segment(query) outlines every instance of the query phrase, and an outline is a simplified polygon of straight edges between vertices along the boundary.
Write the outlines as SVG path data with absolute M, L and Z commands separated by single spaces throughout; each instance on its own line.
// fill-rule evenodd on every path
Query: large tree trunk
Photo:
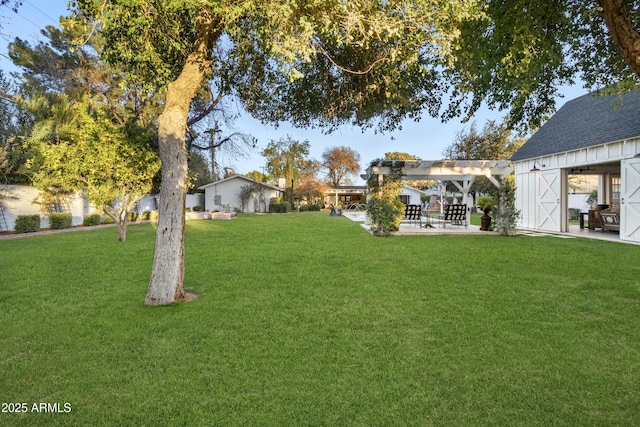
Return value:
M 185 145 L 185 138 L 188 114 L 192 98 L 210 71 L 212 47 L 216 37 L 216 23 L 205 9 L 200 9 L 196 17 L 196 35 L 195 48 L 189 55 L 181 73 L 176 80 L 169 84 L 166 96 L 165 108 L 159 119 L 159 145 L 162 179 L 159 201 L 159 215 L 154 257 L 150 283 L 145 301 L 146 305 L 162 305 L 185 299 L 183 280 L 184 276 L 185 202 L 187 187 L 187 151 Z
M 603 15 L 608 29 L 624 60 L 634 73 L 640 78 L 640 34 L 631 20 L 625 0 L 598 0 L 603 10 Z

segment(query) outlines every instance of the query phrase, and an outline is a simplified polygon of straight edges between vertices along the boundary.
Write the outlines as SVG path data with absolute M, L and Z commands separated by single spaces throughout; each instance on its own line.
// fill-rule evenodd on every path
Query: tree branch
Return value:
M 621 55 L 626 63 L 636 75 L 640 78 L 640 34 L 632 21 L 624 0 L 597 0 L 602 8 L 603 16 L 610 33 Z

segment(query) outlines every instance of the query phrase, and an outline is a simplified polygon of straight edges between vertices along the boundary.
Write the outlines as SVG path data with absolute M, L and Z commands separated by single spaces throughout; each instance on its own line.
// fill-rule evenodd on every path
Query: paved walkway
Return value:
M 26 233 L 16 233 L 0 234 L 0 240 L 10 240 L 38 236 L 56 234 L 72 232 L 81 231 L 89 231 L 104 228 L 112 228 L 116 226 L 116 224 L 100 224 L 102 225 L 90 226 L 80 226 L 69 228 L 57 230 L 45 230 L 36 232 Z M 137 224 L 139 222 L 134 222 L 127 225 Z M 149 222 L 147 221 L 141 221 L 144 222 Z

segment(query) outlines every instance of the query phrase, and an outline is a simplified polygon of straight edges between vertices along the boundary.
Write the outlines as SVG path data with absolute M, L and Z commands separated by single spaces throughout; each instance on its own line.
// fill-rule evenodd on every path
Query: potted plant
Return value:
M 489 196 L 482 196 L 477 199 L 477 206 L 485 213 L 481 218 L 481 225 L 480 230 L 485 231 L 490 231 L 491 227 L 491 217 L 488 215 L 495 206 L 495 202 L 493 198 Z

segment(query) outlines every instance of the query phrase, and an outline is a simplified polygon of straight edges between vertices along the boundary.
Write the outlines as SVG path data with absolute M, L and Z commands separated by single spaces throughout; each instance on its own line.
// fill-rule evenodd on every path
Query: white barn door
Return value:
M 620 230 L 620 236 L 621 240 L 640 242 L 640 158 L 633 158 L 621 161 L 621 181 Z
M 561 169 L 537 172 L 537 195 L 536 199 L 537 203 L 536 210 L 536 229 L 547 231 L 560 232 L 565 230 L 562 229 L 563 217 L 562 200 L 564 199 Z

